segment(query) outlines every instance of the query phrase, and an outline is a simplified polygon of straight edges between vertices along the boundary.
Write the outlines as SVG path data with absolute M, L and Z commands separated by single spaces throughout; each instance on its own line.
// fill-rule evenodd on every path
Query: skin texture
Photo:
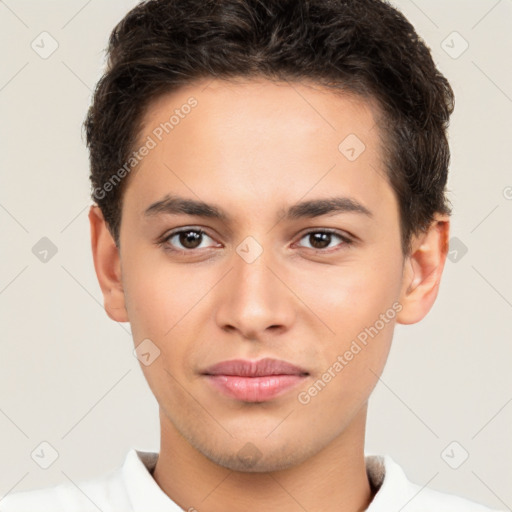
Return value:
M 321 510 L 325 512 L 365 510 L 373 497 L 364 466 L 364 444 L 367 401 L 382 372 L 390 348 L 395 322 L 410 324 L 420 321 L 430 310 L 437 295 L 448 247 L 449 217 L 438 215 L 428 231 L 415 237 L 411 254 L 404 259 L 401 251 L 398 204 L 384 174 L 375 106 L 360 98 L 328 91 L 319 86 L 261 80 L 226 82 L 217 80 L 197 83 L 151 102 L 140 133 L 140 142 L 192 96 L 199 103 L 143 159 L 129 177 L 123 204 L 119 250 L 115 245 L 98 207 L 92 205 L 89 215 L 94 263 L 108 316 L 119 322 L 130 322 L 135 346 L 148 337 L 161 353 L 149 366 L 140 365 L 160 407 L 161 451 L 153 476 L 162 489 L 186 511 L 192 507 L 200 511 Z M 258 360 L 267 356 L 284 360 L 306 369 L 309 374 L 299 386 L 267 402 L 251 403 L 228 398 L 213 388 L 199 372 L 212 364 L 231 359 Z M 306 219 L 280 220 L 280 210 L 300 201 L 346 195 L 363 204 L 373 215 L 349 212 Z M 185 215 L 144 216 L 144 210 L 169 193 L 218 205 L 233 219 L 228 223 L 215 219 Z M 358 334 L 377 320 L 399 302 L 399 312 L 305 405 L 298 400 L 298 393 L 306 391 L 347 351 Z M 207 234 L 190 250 L 177 235 L 160 247 L 157 242 L 175 228 L 202 228 Z M 350 134 L 356 134 L 366 149 L 352 162 L 337 147 Z M 264 251 L 250 264 L 240 256 L 236 248 L 250 235 Z M 331 228 L 355 241 L 350 246 L 334 235 L 322 246 L 304 232 Z M 239 453 L 254 455 L 249 464 Z M 165 245 L 183 252 L 165 251 Z

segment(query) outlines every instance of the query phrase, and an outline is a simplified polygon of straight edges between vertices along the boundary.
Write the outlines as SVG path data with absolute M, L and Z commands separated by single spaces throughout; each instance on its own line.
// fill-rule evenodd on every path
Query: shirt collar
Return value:
M 366 512 L 384 512 L 390 510 L 401 510 L 412 498 L 410 494 L 410 483 L 402 469 L 389 455 L 382 456 L 376 455 L 366 455 L 365 459 L 367 474 L 371 485 L 378 489 Z
M 182 509 L 169 498 L 158 485 L 151 474 L 156 464 L 159 454 L 155 452 L 151 452 L 139 451 L 132 448 L 127 455 L 122 469 L 123 479 L 126 485 L 126 489 L 133 508 L 134 512 L 146 512 L 149 510 L 161 512 L 182 512 Z

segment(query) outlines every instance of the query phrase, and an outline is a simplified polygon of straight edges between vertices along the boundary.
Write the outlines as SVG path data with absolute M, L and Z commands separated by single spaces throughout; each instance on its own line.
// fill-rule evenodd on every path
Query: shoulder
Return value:
M 411 490 L 415 491 L 418 495 L 416 506 L 411 506 L 409 510 L 417 510 L 419 511 L 434 510 L 441 512 L 500 512 L 499 511 L 459 496 L 420 487 L 419 485 L 411 484 Z
M 55 486 L 26 491 L 12 492 L 0 500 L 0 512 L 99 512 L 114 512 L 114 510 L 132 510 L 121 477 L 120 470 L 116 469 L 104 475 L 91 479 L 78 482 L 64 482 Z
M 402 468 L 389 456 L 368 455 L 366 459 L 367 472 L 370 480 L 379 488 L 366 512 L 382 512 L 390 510 L 407 510 L 407 512 L 430 512 L 434 510 L 438 512 L 501 512 L 483 505 L 455 495 L 441 492 L 418 485 L 408 480 Z
M 425 488 L 420 492 L 422 493 L 421 497 L 418 501 L 417 508 L 418 511 L 430 510 L 434 509 L 439 512 L 501 512 L 497 510 L 455 495 L 444 493 L 430 489 Z M 417 490 L 418 494 L 422 487 L 419 486 L 414 486 Z

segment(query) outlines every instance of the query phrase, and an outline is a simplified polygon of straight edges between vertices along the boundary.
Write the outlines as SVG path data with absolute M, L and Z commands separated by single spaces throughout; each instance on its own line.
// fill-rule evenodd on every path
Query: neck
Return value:
M 278 510 L 282 512 L 294 512 L 306 510 L 321 510 L 325 512 L 356 512 L 366 510 L 373 496 L 366 472 L 364 456 L 364 441 L 366 417 L 366 403 L 346 429 L 320 451 L 300 464 L 283 470 L 268 472 L 250 472 L 232 471 L 211 461 L 184 439 L 164 414 L 160 412 L 161 432 L 160 454 L 153 474 L 155 481 L 170 498 L 186 511 L 215 512 L 226 510 L 233 512 L 258 512 L 262 510 Z

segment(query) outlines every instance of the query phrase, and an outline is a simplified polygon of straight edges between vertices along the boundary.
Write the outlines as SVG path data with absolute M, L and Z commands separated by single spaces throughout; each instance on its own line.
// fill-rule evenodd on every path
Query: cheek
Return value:
M 312 307 L 313 311 L 334 331 L 333 337 L 346 340 L 356 336 L 360 330 L 378 320 L 381 314 L 385 314 L 399 296 L 401 281 L 401 270 L 395 261 L 392 265 L 386 266 L 383 262 L 371 261 L 353 262 L 342 267 L 317 267 L 310 275 L 306 272 L 302 274 L 302 283 L 301 287 L 305 302 Z
M 144 261 L 144 253 L 137 258 L 135 254 L 126 265 L 126 278 L 123 282 L 134 344 L 138 346 L 143 340 L 149 339 L 159 353 L 154 362 L 147 366 L 141 363 L 141 367 L 150 385 L 172 379 L 167 372 L 173 374 L 180 373 L 185 361 L 193 354 L 194 348 L 186 341 L 195 338 L 194 332 L 203 324 L 197 316 L 201 309 L 200 304 L 208 289 L 204 273 L 194 271 L 191 266 L 186 270 L 159 257 Z
M 381 320 L 378 316 L 368 312 L 368 307 L 360 307 L 363 313 L 352 307 L 346 308 L 333 326 L 336 331 L 336 337 L 332 342 L 323 346 L 322 365 L 314 376 L 308 387 L 302 390 L 299 402 L 308 405 L 308 413 L 315 417 L 328 411 L 337 425 L 349 420 L 367 400 L 376 384 L 386 362 L 390 350 L 394 326 L 393 318 L 395 311 L 392 306 L 381 311 L 388 314 L 385 320 Z
M 134 344 L 150 354 L 151 362 L 147 363 L 139 356 L 140 367 L 149 386 L 159 403 L 176 399 L 172 391 L 177 385 L 175 379 L 182 383 L 181 371 L 188 348 L 183 342 L 186 338 L 194 312 L 193 307 L 199 298 L 198 290 L 190 286 L 190 279 L 181 272 L 172 271 L 169 265 L 137 265 L 135 260 L 127 273 L 128 279 L 123 283 L 127 299 L 127 306 Z M 144 268 L 149 270 L 139 271 Z
M 343 268 L 338 267 L 324 272 L 317 272 L 315 284 L 307 300 L 314 305 L 314 311 L 329 327 L 332 334 L 323 340 L 321 351 L 322 367 L 317 368 L 319 373 L 315 377 L 317 383 L 311 391 L 322 396 L 314 401 L 320 408 L 322 404 L 337 410 L 350 410 L 358 408 L 367 398 L 376 383 L 388 356 L 392 339 L 395 319 L 399 306 L 397 300 L 399 296 L 401 268 L 395 262 L 387 266 L 381 259 L 381 263 L 373 262 L 356 262 Z
M 194 271 L 184 271 L 161 257 L 144 262 L 142 254 L 140 258 L 132 257 L 130 263 L 126 265 L 126 278 L 123 283 L 132 331 L 139 336 L 162 339 L 172 334 L 172 329 L 191 309 L 204 293 Z

